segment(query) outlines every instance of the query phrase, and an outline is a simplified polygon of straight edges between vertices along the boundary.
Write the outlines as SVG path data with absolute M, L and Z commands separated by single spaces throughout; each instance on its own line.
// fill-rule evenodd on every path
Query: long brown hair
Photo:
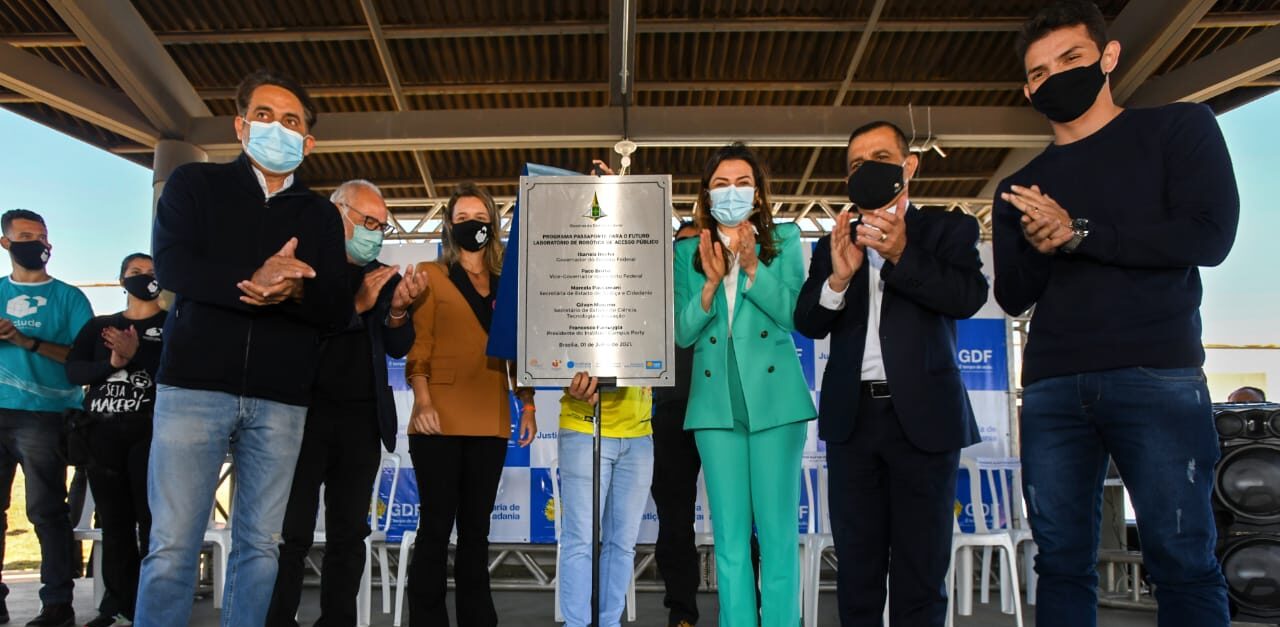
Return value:
M 740 141 L 716 150 L 704 167 L 697 203 L 694 213 L 694 222 L 699 229 L 709 229 L 716 238 L 719 224 L 710 213 L 710 181 L 723 161 L 738 160 L 746 162 L 751 168 L 756 188 L 753 213 L 748 219 L 756 228 L 760 251 L 757 258 L 767 266 L 778 255 L 777 245 L 773 236 L 772 204 L 770 200 L 767 169 L 754 152 Z M 693 255 L 693 267 L 699 274 L 703 272 L 700 255 Z M 722 246 L 726 269 L 731 263 L 731 253 Z
M 456 205 L 460 199 L 467 197 L 477 198 L 483 202 L 489 219 L 490 229 L 489 239 L 485 245 L 484 254 L 485 265 L 490 274 L 500 275 L 502 270 L 504 247 L 500 238 L 501 225 L 495 202 L 490 194 L 473 182 L 467 181 L 455 186 L 444 212 L 442 231 L 442 248 L 438 263 L 447 267 L 459 261 L 460 251 L 452 236 L 453 214 Z

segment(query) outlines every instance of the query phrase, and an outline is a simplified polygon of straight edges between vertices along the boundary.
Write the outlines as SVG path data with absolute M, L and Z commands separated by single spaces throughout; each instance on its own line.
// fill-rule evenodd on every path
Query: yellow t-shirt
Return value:
M 624 387 L 602 393 L 601 401 L 602 420 L 601 431 L 603 437 L 618 438 L 631 438 L 651 435 L 652 398 L 651 387 Z M 566 393 L 561 397 L 560 428 L 588 434 L 593 432 L 592 422 L 595 408 L 589 403 L 575 399 Z

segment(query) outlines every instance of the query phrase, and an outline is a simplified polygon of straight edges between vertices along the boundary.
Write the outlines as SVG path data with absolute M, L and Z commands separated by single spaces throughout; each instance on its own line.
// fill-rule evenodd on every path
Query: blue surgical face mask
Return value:
M 254 161 L 264 169 L 275 174 L 287 174 L 297 169 L 303 160 L 304 136 L 294 131 L 285 128 L 278 122 L 267 123 L 258 121 L 245 120 L 249 123 L 249 137 L 244 149 Z
M 370 230 L 361 225 L 351 221 L 344 209 L 343 214 L 347 221 L 352 223 L 353 229 L 352 237 L 345 242 L 346 252 L 352 260 L 362 266 L 374 261 L 380 253 L 383 241 L 383 232 Z
M 754 209 L 755 187 L 723 187 L 709 190 L 711 204 L 710 211 L 712 215 L 719 224 L 730 227 L 736 226 L 748 218 Z

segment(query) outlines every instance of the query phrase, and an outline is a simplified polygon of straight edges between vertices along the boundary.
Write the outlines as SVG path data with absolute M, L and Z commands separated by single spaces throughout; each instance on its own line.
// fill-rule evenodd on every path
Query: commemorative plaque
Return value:
M 519 384 L 529 386 L 566 386 L 577 371 L 588 371 L 594 376 L 616 378 L 619 386 L 673 386 L 674 333 L 673 319 L 671 178 L 667 175 L 635 176 L 555 176 L 521 177 L 519 197 L 520 217 L 519 257 L 520 261 L 517 352 Z

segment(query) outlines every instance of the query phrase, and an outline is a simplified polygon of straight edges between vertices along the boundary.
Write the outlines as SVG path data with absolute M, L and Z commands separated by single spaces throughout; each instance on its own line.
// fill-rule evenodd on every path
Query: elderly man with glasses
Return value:
M 386 357 L 404 358 L 415 340 L 414 327 L 409 322 L 409 308 L 426 287 L 426 274 L 407 267 L 403 279 L 396 268 L 376 262 L 388 224 L 388 209 L 377 187 L 368 181 L 352 180 L 339 186 L 330 197 L 343 219 L 347 260 L 346 280 L 355 302 L 355 315 L 345 330 L 324 337 L 303 437 L 284 520 L 277 579 L 266 624 L 270 627 L 295 627 L 307 554 L 313 543 L 321 485 L 325 485 L 325 552 L 321 568 L 321 615 L 316 625 L 357 625 L 356 598 L 364 566 L 364 538 L 369 534 L 368 505 L 383 446 L 393 452 L 398 424 L 387 372 Z

